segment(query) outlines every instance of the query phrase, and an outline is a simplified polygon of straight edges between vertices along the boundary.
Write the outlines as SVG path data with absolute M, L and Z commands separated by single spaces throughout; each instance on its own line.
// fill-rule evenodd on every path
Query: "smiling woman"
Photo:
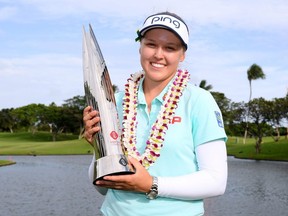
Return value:
M 166 12 L 150 15 L 144 22 L 138 33 L 136 40 L 140 42 L 139 52 L 142 71 L 133 74 L 128 80 L 124 91 L 116 94 L 116 104 L 122 132 L 121 137 L 121 142 L 124 153 L 128 158 L 131 166 L 137 170 L 136 174 L 105 176 L 96 182 L 96 189 L 101 193 L 106 195 L 101 210 L 104 215 L 164 215 L 168 216 L 187 215 L 204 215 L 203 199 L 223 194 L 226 188 L 227 174 L 227 159 L 225 142 L 227 138 L 223 126 L 222 114 L 210 93 L 189 83 L 190 75 L 188 71 L 179 68 L 179 63 L 185 60 L 186 51 L 188 46 L 189 31 L 186 24 L 177 14 Z M 99 121 L 103 123 L 106 119 L 98 117 L 99 113 L 88 105 L 83 112 L 83 119 L 85 127 L 84 137 L 92 145 L 96 133 L 100 130 Z M 95 158 L 93 158 L 89 171 L 90 179 L 93 180 L 94 172 Z

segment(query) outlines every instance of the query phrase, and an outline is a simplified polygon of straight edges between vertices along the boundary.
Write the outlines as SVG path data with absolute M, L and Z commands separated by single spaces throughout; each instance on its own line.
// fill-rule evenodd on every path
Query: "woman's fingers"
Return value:
M 83 112 L 83 121 L 85 130 L 84 137 L 89 143 L 92 143 L 94 134 L 98 132 L 100 129 L 99 125 L 98 127 L 98 122 L 100 121 L 99 112 L 95 110 L 91 109 L 93 108 L 89 106 L 85 108 Z
M 143 192 L 145 193 L 149 191 L 151 187 L 152 183 L 152 177 L 148 172 L 139 162 L 139 161 L 131 157 L 129 157 L 129 163 L 136 169 L 136 173 L 134 174 L 122 175 L 117 175 L 105 176 L 102 180 L 98 180 L 96 183 L 98 186 L 120 190 Z

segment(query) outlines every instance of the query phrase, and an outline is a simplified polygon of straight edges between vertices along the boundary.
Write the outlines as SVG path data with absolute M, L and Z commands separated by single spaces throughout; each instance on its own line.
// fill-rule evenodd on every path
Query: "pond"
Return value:
M 88 168 L 92 155 L 82 155 L 80 156 L 2 156 L 0 159 L 10 159 L 16 161 L 16 165 L 0 167 L 0 215 L 11 216 L 44 216 L 48 215 L 71 216 L 96 216 L 101 215 L 99 209 L 104 197 L 97 193 L 88 180 Z M 286 215 L 288 211 L 288 162 L 277 162 L 246 160 L 241 160 L 230 158 L 228 159 L 229 174 L 228 183 L 226 193 L 222 196 L 205 200 L 206 216 L 232 216 L 239 215 L 243 216 L 254 215 L 269 216 Z

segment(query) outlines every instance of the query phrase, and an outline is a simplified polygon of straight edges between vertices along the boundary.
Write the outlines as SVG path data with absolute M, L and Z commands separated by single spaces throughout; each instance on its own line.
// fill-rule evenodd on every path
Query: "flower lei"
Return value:
M 187 84 L 189 80 L 190 74 L 186 71 L 178 70 L 174 79 L 165 97 L 156 121 L 152 126 L 149 138 L 146 143 L 146 147 L 144 153 L 141 155 L 136 147 L 136 135 L 137 123 L 136 119 L 137 111 L 137 101 L 138 89 L 140 81 L 144 76 L 143 72 L 136 73 L 131 75 L 131 77 L 127 80 L 128 82 L 125 86 L 125 94 L 123 100 L 123 127 L 121 136 L 124 153 L 138 159 L 141 164 L 147 169 L 153 164 L 160 155 L 160 151 L 163 146 L 164 139 L 168 126 L 172 119 L 183 91 Z

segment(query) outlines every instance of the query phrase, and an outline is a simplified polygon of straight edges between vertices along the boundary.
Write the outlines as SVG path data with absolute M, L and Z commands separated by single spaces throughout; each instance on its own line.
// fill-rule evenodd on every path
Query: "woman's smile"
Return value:
M 152 66 L 158 68 L 162 68 L 166 66 L 163 64 L 158 63 L 154 63 L 152 62 L 151 64 Z

